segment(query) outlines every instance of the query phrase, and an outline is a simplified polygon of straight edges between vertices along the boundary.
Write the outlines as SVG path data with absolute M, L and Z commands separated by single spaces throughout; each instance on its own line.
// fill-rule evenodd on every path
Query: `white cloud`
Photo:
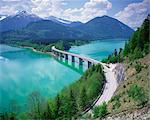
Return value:
M 0 0 L 0 14 L 5 15 L 11 15 L 15 14 L 19 11 L 26 10 L 26 11 L 30 12 L 30 10 L 32 6 L 31 1 L 29 0 Z
M 70 20 L 75 21 L 73 20 L 78 20 L 84 22 L 85 22 L 95 17 L 100 16 L 107 14 L 107 10 L 109 10 L 112 6 L 112 4 L 107 0 L 90 0 L 90 1 L 85 3 L 81 8 L 68 9 L 63 12 L 63 17 Z
M 31 12 L 36 14 L 42 17 L 54 16 L 69 20 L 74 21 L 80 21 L 85 22 L 95 17 L 100 16 L 107 14 L 107 10 L 109 10 L 112 6 L 112 4 L 107 0 L 90 0 L 90 1 L 85 3 L 81 8 L 74 8 L 62 9 L 62 5 L 67 4 L 67 1 L 65 0 L 31 0 L 33 4 L 33 8 L 32 8 Z
M 139 27 L 142 23 L 144 19 L 145 19 L 148 14 L 149 12 L 150 14 L 150 0 L 145 0 L 142 2 L 138 3 L 134 3 L 130 4 L 121 11 L 116 14 L 115 13 L 115 18 L 116 18 L 123 22 L 127 24 L 131 27 L 135 29 L 135 28 Z
M 72 0 L 1 0 L 0 1 L 2 1 L 2 5 L 0 5 L 0 13 L 4 13 L 8 15 L 10 15 L 15 13 L 18 11 L 25 10 L 29 12 L 37 15 L 41 17 L 55 16 L 58 17 L 74 21 L 80 21 L 85 22 L 95 17 L 100 16 L 107 14 L 107 12 L 112 6 L 112 4 L 107 0 L 89 0 L 89 1 L 84 3 L 80 8 L 63 8 L 64 5 L 68 5 L 69 3 L 67 2 Z
M 18 11 L 14 8 L 9 6 L 2 6 L 0 9 L 0 15 L 11 15 L 16 13 Z
M 59 0 L 31 0 L 32 4 L 33 4 L 33 8 L 32 8 L 31 12 L 36 14 L 40 16 L 41 17 L 47 17 L 52 15 L 55 16 L 60 16 L 62 11 L 61 6 L 61 4 L 62 0 L 57 1 Z
M 8 2 L 13 2 L 22 1 L 20 0 L 3 0 L 1 1 Z

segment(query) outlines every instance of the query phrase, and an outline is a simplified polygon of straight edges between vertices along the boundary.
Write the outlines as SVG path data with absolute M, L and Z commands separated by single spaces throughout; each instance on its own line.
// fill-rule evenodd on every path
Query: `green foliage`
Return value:
M 72 47 L 70 46 L 75 46 L 82 45 L 89 42 L 90 41 L 86 41 L 82 40 L 83 41 L 79 40 L 75 40 L 67 41 L 68 42 L 61 40 L 59 41 L 58 41 L 52 45 L 55 45 L 56 47 L 57 48 L 61 50 L 68 50 Z
M 108 56 L 109 57 L 104 59 L 100 62 L 109 63 L 115 63 L 119 62 L 119 63 L 123 61 L 122 51 L 122 47 L 121 49 L 120 47 L 119 54 L 116 49 L 115 49 L 113 54 Z
M 137 48 L 135 48 L 132 54 L 129 54 L 129 59 L 132 60 L 138 59 L 143 57 L 143 54 L 141 50 Z
M 105 101 L 102 105 L 98 106 L 96 106 L 93 110 L 94 118 L 98 118 L 98 117 L 102 118 L 108 113 L 107 109 L 107 105 Z
M 135 48 L 133 53 L 134 59 L 138 59 L 143 57 L 142 51 L 140 49 L 136 48 Z
M 126 43 L 124 48 L 123 55 L 125 56 L 129 56 L 129 59 L 132 60 L 138 59 L 143 57 L 144 55 L 149 53 L 150 52 L 149 49 L 149 43 L 150 45 L 149 36 L 149 18 L 145 19 L 141 27 L 136 30 L 138 31 L 135 31 L 133 35 L 129 41 L 130 42 Z
M 87 88 L 83 87 L 80 94 L 79 104 L 81 107 L 81 111 L 85 110 L 85 109 L 87 105 L 87 96 L 86 89 Z
M 11 120 L 15 120 L 16 119 L 16 115 L 13 113 L 11 113 L 10 116 L 9 120 L 10 119 Z
M 132 85 L 131 85 L 128 91 L 128 96 L 132 98 L 139 103 L 139 105 L 145 106 L 144 105 L 147 101 L 147 96 L 146 96 L 143 88 L 135 84 L 134 84 Z
M 116 63 L 117 61 L 117 56 L 114 56 L 114 55 L 110 57 L 109 60 L 110 63 Z
M 144 67 L 142 65 L 137 63 L 135 66 L 135 68 L 138 74 L 142 69 Z
M 35 91 L 33 92 L 30 94 L 29 93 L 28 99 L 28 103 L 27 103 L 29 111 L 28 111 L 30 114 L 30 118 L 33 119 L 38 119 L 42 118 L 42 112 L 44 111 L 43 107 L 44 109 L 44 99 L 43 101 L 42 97 L 39 92 Z
M 113 105 L 113 109 L 118 109 L 121 105 L 120 101 L 120 97 L 121 96 L 118 95 L 114 96 L 111 100 L 111 101 Z
M 139 28 L 134 33 L 128 42 L 125 43 L 125 46 L 123 52 L 122 52 L 121 48 L 119 53 L 118 55 L 116 49 L 114 50 L 114 54 L 108 56 L 108 58 L 103 59 L 102 62 L 107 63 L 111 63 L 122 62 L 124 57 L 129 57 L 130 60 L 133 60 L 141 58 L 145 55 L 149 53 L 150 52 L 149 47 L 150 43 L 149 36 L 149 22 L 150 22 L 148 18 L 143 22 L 143 25 Z
M 109 63 L 108 59 L 106 58 L 105 58 L 100 61 L 104 63 Z
M 96 106 L 93 110 L 94 118 L 98 118 L 99 116 L 99 106 Z
M 61 108 L 62 104 L 62 101 L 59 95 L 58 94 L 55 100 L 55 116 L 56 118 L 60 118 L 62 116 L 62 112 Z
M 62 50 L 68 50 L 72 47 L 70 46 L 82 45 L 86 43 L 89 43 L 89 41 L 81 40 L 83 41 L 79 40 L 71 40 L 66 42 L 62 40 L 58 40 L 55 42 L 44 43 L 40 42 L 27 40 L 22 41 L 16 40 L 18 41 L 7 41 L 3 43 L 8 44 L 14 46 L 30 47 L 42 52 L 49 52 L 51 51 L 51 47 L 53 46 L 57 46 L 55 47 Z
M 70 91 L 69 102 L 68 100 L 69 104 L 70 118 L 74 117 L 78 111 L 76 99 L 72 89 Z
M 0 113 L 0 120 L 17 120 L 17 116 L 16 113 L 12 112 L 8 113 L 10 112 L 3 112 L 5 113 Z
M 143 50 L 145 54 L 148 54 L 150 51 L 149 46 L 150 46 L 147 42 L 147 44 L 144 44 L 144 50 Z
M 46 109 L 43 113 L 43 117 L 42 118 L 46 120 L 49 119 L 53 119 L 52 111 L 50 107 L 49 103 L 47 103 Z
M 56 48 L 60 49 L 61 50 L 68 50 L 72 47 L 71 46 L 69 42 L 60 41 L 55 44 Z
M 50 52 L 51 50 L 51 46 L 52 48 L 53 44 L 49 45 L 43 46 L 45 47 L 41 50 L 44 52 Z
M 130 52 L 130 44 L 129 46 L 127 42 L 126 41 L 123 53 L 124 56 L 127 56 Z
M 58 119 L 74 119 L 88 107 L 90 107 L 90 106 L 100 93 L 102 89 L 103 85 L 105 81 L 105 77 L 101 66 L 99 63 L 99 65 L 93 66 L 87 70 L 81 78 L 76 82 L 64 89 L 60 92 L 59 96 L 55 97 L 57 98 L 51 101 L 53 102 L 50 104 L 50 108 L 55 108 L 55 111 L 51 110 L 53 117 L 53 118 Z M 55 113 L 54 115 L 53 113 L 54 111 Z

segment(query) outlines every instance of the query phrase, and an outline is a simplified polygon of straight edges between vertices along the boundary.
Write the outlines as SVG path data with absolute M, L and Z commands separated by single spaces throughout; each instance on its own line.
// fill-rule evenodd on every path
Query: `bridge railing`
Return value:
M 64 55 L 68 55 L 73 56 L 77 58 L 81 59 L 85 61 L 90 62 L 93 64 L 97 64 L 101 63 L 101 62 L 94 59 L 83 56 L 76 54 L 64 51 L 60 50 L 55 48 L 55 46 L 52 46 L 52 51 L 53 51 L 64 54 Z

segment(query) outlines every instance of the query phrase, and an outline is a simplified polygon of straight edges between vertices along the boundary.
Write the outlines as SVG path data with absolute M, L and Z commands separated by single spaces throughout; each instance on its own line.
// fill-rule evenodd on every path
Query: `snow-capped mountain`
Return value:
M 51 17 L 47 17 L 44 19 L 50 20 L 54 22 L 57 22 L 67 24 L 71 24 L 73 22 L 70 21 L 59 18 L 58 18 L 54 16 L 49 16 Z
M 0 15 L 0 21 L 6 18 L 8 16 L 6 15 Z
M 54 16 L 52 16 L 44 18 L 47 20 L 50 20 L 57 23 L 61 24 L 61 25 L 73 27 L 83 24 L 84 23 L 82 23 L 78 21 L 73 22 L 73 21 L 66 20 L 59 18 L 58 18 Z
M 42 19 L 40 17 L 34 14 L 31 14 L 25 11 L 20 11 L 15 15 L 14 16 L 17 17 L 28 17 L 29 19 L 29 17 L 33 19 Z M 13 16 L 12 16 L 12 17 L 13 17 Z
M 94 18 L 86 23 L 75 27 L 61 25 L 65 23 L 63 23 L 59 21 L 61 23 L 57 23 L 51 20 L 42 20 L 34 22 L 29 23 L 25 28 L 17 31 L 13 31 L 3 32 L 1 35 L 0 40 L 5 41 L 5 40 L 9 40 L 13 38 L 13 40 L 31 40 L 48 43 L 53 41 L 56 40 L 74 40 L 78 39 L 83 40 L 96 40 L 100 39 L 117 38 L 129 38 L 130 35 L 134 32 L 131 28 L 124 24 L 119 21 L 118 20 L 108 16 L 101 16 L 103 17 L 98 17 Z M 64 24 L 67 25 L 71 25 L 69 24 Z
M 1 27 L 0 31 L 2 32 L 12 30 L 16 30 L 26 27 L 27 24 L 31 22 L 35 22 L 43 19 L 33 14 L 30 14 L 25 11 L 20 11 L 22 12 L 18 12 L 17 14 L 9 16 L 5 18 L 0 21 Z

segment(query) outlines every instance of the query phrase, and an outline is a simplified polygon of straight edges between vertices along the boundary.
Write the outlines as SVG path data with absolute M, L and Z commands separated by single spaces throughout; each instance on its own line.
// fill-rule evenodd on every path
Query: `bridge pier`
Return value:
M 56 52 L 56 53 L 59 58 L 59 52 Z
M 61 61 L 63 60 L 63 54 L 59 52 L 59 56 L 58 56 Z
M 79 65 L 82 66 L 83 65 L 83 61 L 80 57 L 79 59 Z
M 56 51 L 53 50 L 52 52 L 56 55 Z
M 88 68 L 90 68 L 92 64 L 89 60 L 88 63 Z
M 63 54 L 61 52 L 60 54 L 60 58 L 63 58 Z
M 72 56 L 72 62 L 75 62 L 75 58 L 76 57 Z
M 71 53 L 64 51 L 56 49 L 54 45 L 52 48 L 52 52 L 54 53 L 56 57 L 58 57 L 63 60 L 62 58 L 64 58 L 68 63 L 69 55 L 71 56 L 71 60 L 72 64 L 75 64 L 75 61 L 77 57 L 79 60 L 79 66 L 82 67 L 83 67 L 83 62 L 85 62 L 86 61 L 89 69 L 93 64 L 99 64 L 100 63 L 101 65 L 101 62 L 98 61 L 91 58 L 86 57 L 82 56 L 72 53 Z
M 55 51 L 52 52 L 57 56 L 55 57 L 59 57 L 59 52 Z
M 68 54 L 65 54 L 65 60 L 68 60 Z

